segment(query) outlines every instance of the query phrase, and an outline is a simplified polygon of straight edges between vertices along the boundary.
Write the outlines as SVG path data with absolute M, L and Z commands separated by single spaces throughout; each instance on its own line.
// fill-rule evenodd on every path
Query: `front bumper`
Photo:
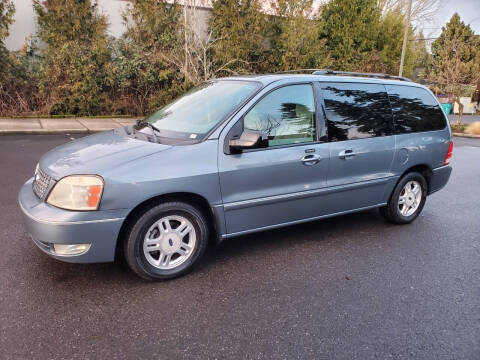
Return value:
M 26 227 L 35 243 L 42 251 L 55 258 L 62 261 L 80 263 L 109 262 L 114 260 L 116 244 L 120 229 L 125 218 L 128 213 L 128 209 L 101 211 L 69 211 L 54 207 L 40 200 L 34 193 L 32 189 L 33 177 L 25 183 L 19 192 L 19 205 L 23 212 Z M 90 248 L 83 254 L 71 256 L 58 256 L 53 249 L 53 244 L 90 244 Z

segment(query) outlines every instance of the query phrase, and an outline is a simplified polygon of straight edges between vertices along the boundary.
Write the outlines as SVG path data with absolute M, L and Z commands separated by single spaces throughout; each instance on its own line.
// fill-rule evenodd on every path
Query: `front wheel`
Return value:
M 204 216 L 198 209 L 186 203 L 180 202 L 168 202 L 155 206 L 140 216 L 129 232 L 124 246 L 126 260 L 130 268 L 139 276 L 148 280 L 156 280 L 172 278 L 184 275 L 188 272 L 197 264 L 204 253 L 208 242 L 208 227 Z
M 387 206 L 380 208 L 381 214 L 389 221 L 396 224 L 404 224 L 411 223 L 421 212 L 425 204 L 427 192 L 427 183 L 423 175 L 417 172 L 411 172 L 402 177 L 393 191 Z

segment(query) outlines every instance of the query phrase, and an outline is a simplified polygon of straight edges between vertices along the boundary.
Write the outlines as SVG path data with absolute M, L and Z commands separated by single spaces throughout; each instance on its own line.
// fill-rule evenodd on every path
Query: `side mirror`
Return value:
M 229 147 L 237 152 L 240 152 L 245 149 L 264 148 L 268 147 L 268 138 L 266 134 L 260 131 L 244 130 L 241 134 L 239 138 L 233 138 L 229 139 Z

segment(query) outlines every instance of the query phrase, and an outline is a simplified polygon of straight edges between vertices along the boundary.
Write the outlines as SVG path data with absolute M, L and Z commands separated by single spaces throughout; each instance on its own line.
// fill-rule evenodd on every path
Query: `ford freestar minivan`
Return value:
M 166 279 L 184 274 L 200 261 L 210 239 L 222 240 L 229 237 L 379 207 L 382 214 L 392 223 L 403 224 L 412 222 L 423 209 L 427 196 L 444 187 L 451 174 L 450 159 L 453 145 L 448 121 L 437 100 L 427 88 L 404 79 L 378 74 L 343 73 L 323 70 L 307 74 L 280 74 L 226 78 L 209 81 L 195 88 L 146 119 L 134 125 L 78 139 L 48 152 L 41 158 L 34 175 L 21 189 L 19 199 L 29 233 L 39 248 L 56 259 L 82 263 L 114 261 L 116 253 L 124 257 L 135 274 L 147 279 Z

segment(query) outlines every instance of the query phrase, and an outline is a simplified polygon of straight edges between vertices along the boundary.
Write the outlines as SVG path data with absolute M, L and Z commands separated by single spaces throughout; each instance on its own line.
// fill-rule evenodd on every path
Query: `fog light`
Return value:
M 90 244 L 53 244 L 55 255 L 64 256 L 71 256 L 80 255 L 85 253 L 89 250 L 90 246 Z

